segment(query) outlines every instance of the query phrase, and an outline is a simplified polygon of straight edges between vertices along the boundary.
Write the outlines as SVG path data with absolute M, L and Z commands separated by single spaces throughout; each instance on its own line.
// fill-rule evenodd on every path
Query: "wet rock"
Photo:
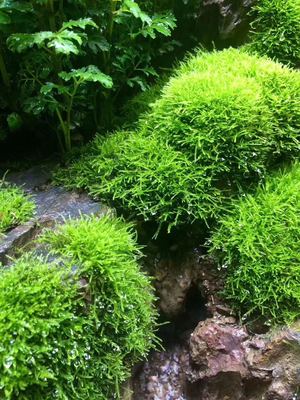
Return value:
M 199 9 L 199 22 L 198 20 L 199 29 L 204 32 L 201 36 L 208 43 L 214 41 L 218 46 L 238 45 L 242 44 L 246 39 L 249 29 L 250 18 L 248 14 L 252 6 L 257 0 L 203 0 Z
M 7 180 L 15 185 L 20 186 L 24 188 L 24 190 L 28 190 L 32 191 L 36 188 L 39 188 L 44 185 L 48 183 L 51 179 L 51 173 L 55 165 L 54 163 L 41 164 L 30 168 L 24 171 L 15 172 L 11 173 L 7 176 Z
M 186 346 L 175 346 L 175 347 L 165 352 L 154 352 L 138 373 L 134 381 L 134 393 L 133 400 L 186 400 L 186 380 L 185 371 L 187 367 L 189 358 Z
M 154 284 L 158 294 L 159 300 L 159 308 L 166 317 L 171 319 L 188 312 L 187 301 L 192 291 L 198 290 L 206 310 L 206 316 L 216 314 L 231 315 L 232 311 L 224 301 L 220 297 L 219 292 L 223 289 L 224 281 L 212 260 L 207 256 L 203 256 L 200 249 L 194 248 L 184 256 L 175 256 L 169 255 L 156 260 L 154 273 L 155 279 Z M 202 319 L 203 315 L 199 315 L 198 323 Z
M 297 395 L 300 385 L 300 333 L 299 324 L 271 335 L 254 335 L 250 337 L 245 328 L 236 324 L 233 318 L 215 317 L 198 324 L 190 339 L 190 347 L 191 365 L 187 375 L 190 382 L 189 390 L 190 396 L 187 400 L 194 399 L 196 391 L 200 400 L 222 400 L 226 399 L 235 400 L 293 400 L 298 399 Z
M 243 377 L 247 376 L 248 371 L 245 359 L 245 351 L 242 344 L 249 338 L 245 328 L 238 326 L 234 318 L 220 316 L 216 317 L 200 322 L 195 330 L 192 334 L 190 340 L 190 353 L 193 366 L 190 376 L 190 381 L 196 381 L 200 379 L 217 376 L 220 373 L 237 373 Z
M 268 385 L 263 392 L 266 400 L 295 400 L 300 398 L 300 322 L 275 334 L 270 337 L 264 336 L 264 345 L 257 349 L 252 346 L 253 340 L 249 342 L 250 350 L 247 351 L 247 360 L 252 379 Z M 249 400 L 254 400 L 254 397 L 249 397 Z
M 186 298 L 188 293 L 192 286 L 198 282 L 200 272 L 199 265 L 196 260 L 193 253 L 191 253 L 185 258 L 165 257 L 159 260 L 160 261 L 156 264 L 155 273 L 155 285 L 159 298 L 159 307 L 165 316 L 171 319 L 183 313 L 185 309 Z
M 16 256 L 18 250 L 31 242 L 41 231 L 44 227 L 52 227 L 58 223 L 63 223 L 66 219 L 73 218 L 78 218 L 82 215 L 92 215 L 96 214 L 100 217 L 113 211 L 100 203 L 94 201 L 84 193 L 80 193 L 73 191 L 68 191 L 63 188 L 57 187 L 52 187 L 48 184 L 51 175 L 51 165 L 47 166 L 40 166 L 34 167 L 26 171 L 16 173 L 9 175 L 8 180 L 13 183 L 24 188 L 25 191 L 29 194 L 36 205 L 35 214 L 31 221 L 23 225 L 17 227 L 8 232 L 4 237 L 0 239 L 0 262 L 4 264 L 9 263 L 9 257 Z
M 71 218 L 77 218 L 81 215 L 104 214 L 108 212 L 108 208 L 92 200 L 84 193 L 70 192 L 58 187 L 56 188 L 52 188 L 33 194 L 33 198 L 36 204 L 36 218 L 40 220 L 45 220 L 57 222 L 62 222 L 66 219 Z
M 9 261 L 9 257 L 13 257 L 16 253 L 16 249 L 23 247 L 27 243 L 34 238 L 36 231 L 36 224 L 33 222 L 29 222 L 10 231 L 5 237 L 0 239 L 0 264 L 5 264 Z

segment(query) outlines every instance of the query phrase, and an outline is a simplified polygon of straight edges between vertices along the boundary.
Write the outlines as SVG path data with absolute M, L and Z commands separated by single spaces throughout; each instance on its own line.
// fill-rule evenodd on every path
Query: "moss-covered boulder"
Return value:
M 297 162 L 293 167 L 272 177 L 268 178 L 264 186 L 259 187 L 254 195 L 249 195 L 234 202 L 231 212 L 220 221 L 220 226 L 212 237 L 212 251 L 218 259 L 221 268 L 227 276 L 225 295 L 236 310 L 247 316 L 253 317 L 262 316 L 274 323 L 290 322 L 300 317 L 300 177 L 300 166 Z
M 50 263 L 33 255 L 20 258 L 11 268 L 0 270 L 0 398 L 10 400 L 79 399 L 103 400 L 120 398 L 121 384 L 129 375 L 132 364 L 144 356 L 154 344 L 154 332 L 156 325 L 156 313 L 153 306 L 154 299 L 149 279 L 139 269 L 137 261 L 140 255 L 132 228 L 119 219 L 90 217 L 90 218 L 67 222 L 54 232 L 49 232 L 43 237 L 43 241 L 54 255 L 54 260 Z
M 283 63 L 296 67 L 300 67 L 300 0 L 259 0 L 251 12 L 252 17 L 254 20 L 252 23 L 252 31 L 250 35 L 250 42 L 246 47 L 250 50 L 262 55 L 266 55 Z
M 85 187 L 96 197 L 107 200 L 128 213 L 144 220 L 154 220 L 158 225 L 170 228 L 197 221 L 213 221 L 226 207 L 226 200 L 240 192 L 249 190 L 249 186 L 263 180 L 267 170 L 273 168 L 282 161 L 295 157 L 299 151 L 300 109 L 299 105 L 300 83 L 300 74 L 273 61 L 233 49 L 220 52 L 206 53 L 201 52 L 185 62 L 164 87 L 160 98 L 151 106 L 151 110 L 140 119 L 137 132 L 119 132 L 105 139 L 97 138 L 88 148 L 81 159 L 73 164 L 67 173 L 58 174 L 58 181 L 70 187 Z

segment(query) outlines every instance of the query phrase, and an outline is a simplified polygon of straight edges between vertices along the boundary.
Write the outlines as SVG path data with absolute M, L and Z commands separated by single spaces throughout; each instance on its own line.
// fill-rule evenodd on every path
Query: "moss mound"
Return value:
M 111 201 L 118 207 L 136 216 L 167 226 L 169 230 L 173 227 L 199 220 L 208 222 L 216 218 L 226 205 L 226 200 L 240 191 L 248 190 L 250 185 L 264 178 L 266 170 L 275 167 L 281 160 L 294 157 L 299 151 L 300 106 L 298 101 L 300 90 L 300 74 L 270 60 L 257 57 L 238 50 L 230 49 L 223 52 L 201 53 L 193 57 L 180 67 L 175 75 L 164 88 L 161 96 L 153 105 L 151 111 L 141 118 L 137 132 L 120 132 L 105 139 L 97 138 L 81 159 L 70 167 L 69 172 L 58 174 L 58 180 L 70 187 L 84 187 L 97 197 Z
M 153 345 L 156 314 L 152 305 L 154 299 L 149 280 L 139 269 L 137 260 L 140 255 L 131 227 L 120 220 L 107 218 L 99 220 L 94 217 L 66 223 L 56 231 L 47 233 L 42 240 L 49 245 L 57 260 L 51 263 L 33 257 L 21 258 L 12 268 L 1 271 L 0 288 L 0 304 L 1 308 L 0 327 L 0 398 L 25 400 L 64 399 L 97 399 L 120 398 L 120 384 L 128 377 L 132 364 L 145 355 Z
M 14 227 L 16 225 L 24 223 L 32 217 L 35 207 L 34 203 L 24 193 L 20 188 L 8 186 L 5 182 L 0 180 L 0 235 L 2 234 L 10 228 Z
M 255 51 L 259 54 L 266 55 L 283 63 L 298 67 L 300 66 L 300 0 L 260 0 L 253 10 L 251 15 L 255 18 L 252 24 L 252 32 L 249 39 L 253 41 L 247 47 L 250 51 Z
M 254 317 L 258 315 L 262 315 L 274 323 L 290 322 L 300 317 L 300 175 L 300 166 L 297 162 L 292 168 L 268 179 L 263 187 L 259 188 L 256 193 L 236 201 L 230 214 L 221 220 L 219 229 L 215 232 L 212 238 L 212 250 L 219 260 L 221 267 L 227 270 L 227 284 L 225 294 L 235 308 L 248 316 Z

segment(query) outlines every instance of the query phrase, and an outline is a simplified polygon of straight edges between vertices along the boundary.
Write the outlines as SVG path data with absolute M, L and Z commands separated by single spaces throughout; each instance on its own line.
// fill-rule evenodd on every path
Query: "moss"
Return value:
M 69 187 L 84 187 L 95 196 L 112 202 L 126 212 L 146 220 L 154 220 L 160 226 L 165 225 L 169 230 L 176 226 L 201 221 L 215 220 L 226 207 L 227 199 L 249 189 L 251 185 L 263 180 L 267 170 L 275 167 L 283 160 L 293 159 L 299 152 L 300 109 L 298 100 L 300 91 L 300 74 L 270 60 L 253 56 L 238 50 L 230 49 L 222 52 L 206 53 L 201 52 L 183 64 L 162 90 L 162 95 L 152 106 L 152 110 L 140 118 L 137 130 L 130 133 L 120 132 L 105 139 L 96 139 L 81 159 L 73 164 L 67 173 L 61 172 L 58 179 Z
M 272 58 L 286 64 L 296 67 L 300 66 L 300 50 L 299 46 L 300 40 L 300 0 L 260 0 L 254 8 L 251 13 L 254 20 L 252 24 L 252 32 L 250 36 L 251 42 L 246 46 L 250 51 L 254 51 L 262 55 L 267 55 Z
M 0 180 L 0 235 L 2 234 L 10 228 L 14 227 L 16 225 L 24 223 L 29 220 L 32 216 L 35 208 L 34 204 L 29 197 L 25 195 L 23 191 L 20 188 L 9 186 L 3 181 Z
M 152 303 L 154 299 L 149 279 L 140 271 L 137 261 L 140 256 L 140 251 L 136 243 L 134 234 L 130 226 L 118 219 L 92 217 L 68 222 L 56 231 L 46 233 L 42 240 L 54 254 L 55 261 L 49 263 L 32 255 L 20 259 L 9 269 L 1 270 L 0 289 L 0 305 L 1 309 L 0 326 L 0 397 L 8 400 L 77 399 L 97 399 L 120 398 L 120 385 L 129 375 L 132 364 L 146 355 L 153 345 L 156 316 Z
M 220 226 L 212 238 L 212 251 L 218 259 L 221 268 L 227 272 L 227 280 L 225 296 L 231 303 L 235 309 L 251 318 L 261 315 L 275 323 L 290 322 L 300 317 L 300 187 L 300 166 L 297 162 L 293 167 L 267 179 L 265 185 L 259 187 L 254 195 L 249 195 L 234 202 L 230 215 L 224 217 L 220 222 Z

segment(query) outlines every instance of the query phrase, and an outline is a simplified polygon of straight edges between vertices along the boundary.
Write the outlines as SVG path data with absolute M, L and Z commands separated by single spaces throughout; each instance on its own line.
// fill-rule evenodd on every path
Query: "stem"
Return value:
M 48 2 L 49 14 L 49 24 L 51 31 L 56 32 L 56 28 L 55 13 L 53 0 L 49 0 Z
M 71 142 L 71 115 L 74 101 L 77 91 L 79 87 L 82 82 L 80 80 L 78 81 L 74 80 L 74 88 L 71 94 L 67 105 L 66 114 L 66 122 L 64 122 L 61 114 L 58 108 L 56 108 L 56 112 L 64 135 L 64 147 L 66 152 L 70 152 L 72 147 Z
M 114 15 L 116 10 L 117 4 L 118 3 L 114 0 L 111 0 L 110 3 L 110 12 L 108 24 L 107 29 L 107 37 L 106 39 L 109 44 L 112 45 L 111 41 L 112 41 L 113 30 L 114 26 Z M 106 63 L 105 70 L 107 74 L 110 74 L 111 68 L 111 50 L 109 50 L 105 61 Z
M 69 151 L 72 148 L 70 146 L 69 150 L 68 149 L 67 140 L 66 138 L 70 135 L 63 120 L 60 110 L 59 110 L 57 106 L 55 109 L 57 116 L 59 120 L 60 125 L 64 135 L 65 146 L 63 146 L 59 133 L 57 133 L 59 144 L 63 153 L 66 151 Z
M 2 80 L 4 84 L 7 89 L 10 89 L 10 82 L 9 75 L 7 71 L 5 63 L 2 52 L 2 47 L 0 43 L 0 71 L 2 79 Z

